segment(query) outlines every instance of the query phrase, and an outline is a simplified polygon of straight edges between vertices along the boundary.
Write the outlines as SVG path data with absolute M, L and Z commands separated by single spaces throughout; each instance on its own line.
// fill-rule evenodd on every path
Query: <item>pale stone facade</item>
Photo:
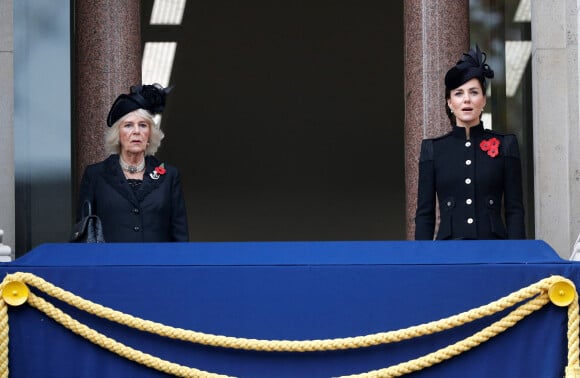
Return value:
M 13 89 L 13 58 L 14 54 L 13 41 L 13 0 L 1 0 L 0 5 L 0 173 L 0 229 L 4 230 L 3 245 L 14 246 L 15 224 L 15 193 L 14 170 L 13 119 L 14 100 Z
M 569 257 L 577 236 L 580 232 L 580 147 L 578 90 L 579 84 L 578 47 L 577 43 L 578 29 L 578 8 L 580 4 L 577 0 L 559 0 L 547 2 L 542 0 L 533 0 L 532 5 L 532 75 L 533 97 L 534 147 L 535 225 L 536 239 L 546 240 L 563 258 Z

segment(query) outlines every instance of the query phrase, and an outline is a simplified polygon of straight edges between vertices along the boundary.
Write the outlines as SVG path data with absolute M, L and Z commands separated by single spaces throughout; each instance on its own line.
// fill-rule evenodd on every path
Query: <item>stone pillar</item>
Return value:
M 13 115 L 14 105 L 14 86 L 13 59 L 14 55 L 13 38 L 13 0 L 0 1 L 0 84 L 0 129 L 0 169 L 2 177 L 0 181 L 0 229 L 4 229 L 4 244 L 14 249 L 15 243 L 15 177 L 14 154 L 14 119 Z
M 74 193 L 78 193 L 78 187 L 84 168 L 89 164 L 102 160 L 105 156 L 103 135 L 107 127 L 106 118 L 111 105 L 118 94 L 128 92 L 131 85 L 140 83 L 141 75 L 140 0 L 77 0 L 74 7 L 75 53 L 73 100 L 73 177 Z
M 442 135 L 450 130 L 450 124 L 445 112 L 445 96 L 444 76 L 448 69 L 460 58 L 461 54 L 469 49 L 469 0 L 432 0 L 428 1 L 414 0 L 404 0 L 405 74 L 405 156 L 406 202 L 406 221 L 407 239 L 414 239 L 414 221 L 417 199 L 418 164 L 421 139 Z
M 580 23 L 577 10 L 580 5 L 579 0 L 556 0 L 548 2 L 540 0 L 532 0 L 532 65 L 533 126 L 535 222 L 535 237 L 544 240 L 564 258 L 569 258 L 574 243 L 580 231 L 580 147 L 579 112 L 579 73 L 578 28 Z

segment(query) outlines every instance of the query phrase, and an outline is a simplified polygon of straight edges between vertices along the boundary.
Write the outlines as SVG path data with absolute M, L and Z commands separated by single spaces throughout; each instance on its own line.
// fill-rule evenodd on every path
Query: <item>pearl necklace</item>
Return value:
M 137 166 L 133 165 L 130 165 L 123 160 L 121 156 L 119 156 L 119 163 L 121 167 L 123 170 L 132 174 L 139 173 L 137 172 L 142 172 L 145 168 L 145 159 L 142 160 Z

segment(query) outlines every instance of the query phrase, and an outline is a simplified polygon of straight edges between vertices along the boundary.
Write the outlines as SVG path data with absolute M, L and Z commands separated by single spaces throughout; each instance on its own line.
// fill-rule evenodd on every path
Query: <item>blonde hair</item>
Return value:
M 144 109 L 138 109 L 129 113 L 128 113 L 115 122 L 105 133 L 105 149 L 108 154 L 120 154 L 121 150 L 121 145 L 119 139 L 120 126 L 128 116 L 133 114 L 145 119 L 149 126 L 150 130 L 150 134 L 148 144 L 144 155 L 154 155 L 157 151 L 161 144 L 162 139 L 164 138 L 164 134 L 159 125 L 155 120 L 153 115 L 148 111 Z

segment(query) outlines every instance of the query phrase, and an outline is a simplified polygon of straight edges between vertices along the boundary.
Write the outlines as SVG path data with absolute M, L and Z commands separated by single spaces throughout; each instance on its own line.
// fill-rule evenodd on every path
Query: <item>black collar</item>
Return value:
M 483 134 L 484 130 L 483 123 L 471 127 L 470 130 L 470 139 L 473 139 Z M 455 126 L 457 125 L 453 126 L 452 135 L 459 138 L 464 139 L 466 139 L 466 129 L 465 127 Z

